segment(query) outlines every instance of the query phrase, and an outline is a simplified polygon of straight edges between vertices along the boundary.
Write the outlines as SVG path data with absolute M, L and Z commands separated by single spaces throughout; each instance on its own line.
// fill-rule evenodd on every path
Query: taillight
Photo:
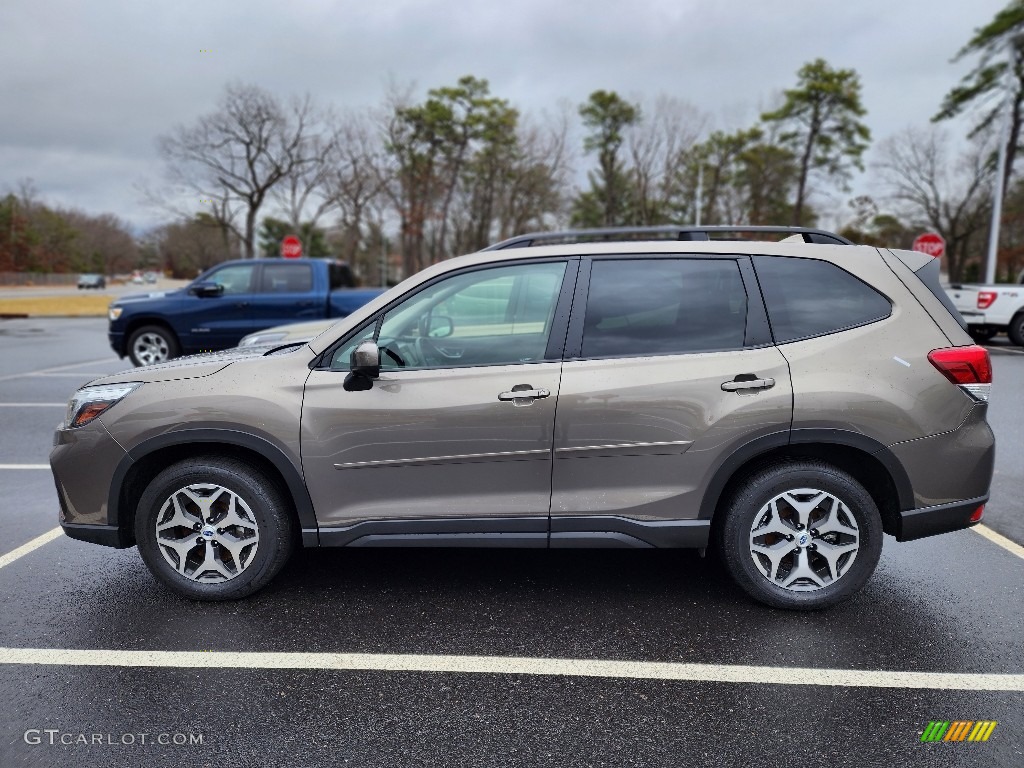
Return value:
M 969 519 L 969 522 L 974 523 L 980 522 L 983 517 L 986 505 L 982 504 L 973 512 Z
M 998 296 L 997 292 L 989 291 L 979 291 L 977 298 L 977 309 L 988 309 L 994 302 Z
M 992 369 L 988 351 L 980 346 L 965 346 L 932 350 L 927 357 L 932 365 L 950 381 L 958 386 L 975 400 L 988 401 L 992 378 Z

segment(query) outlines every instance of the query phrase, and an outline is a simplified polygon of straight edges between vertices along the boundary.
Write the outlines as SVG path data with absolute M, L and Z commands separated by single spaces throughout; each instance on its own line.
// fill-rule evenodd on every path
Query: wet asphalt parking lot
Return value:
M 992 347 L 996 377 L 989 417 L 997 436 L 997 470 L 985 528 L 902 544 L 887 538 L 878 571 L 857 598 L 824 613 L 800 614 L 776 611 L 753 602 L 730 583 L 716 559 L 685 551 L 304 550 L 264 592 L 235 604 L 196 604 L 174 597 L 154 583 L 134 549 L 116 551 L 56 536 L 57 500 L 47 463 L 52 433 L 70 393 L 90 379 L 125 367 L 107 347 L 102 319 L 0 320 L 0 768 L 11 766 L 750 766 L 773 765 L 926 766 L 1024 766 L 1024 416 L 1024 355 L 997 339 Z M 988 742 L 920 742 L 929 721 L 997 721 Z

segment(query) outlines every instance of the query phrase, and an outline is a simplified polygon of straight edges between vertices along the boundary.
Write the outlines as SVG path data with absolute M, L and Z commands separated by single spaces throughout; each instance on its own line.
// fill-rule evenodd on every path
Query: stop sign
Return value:
M 281 248 L 281 253 L 282 257 L 291 259 L 294 258 L 300 258 L 302 255 L 302 244 L 299 238 L 294 235 L 289 235 L 282 239 Z
M 937 258 L 943 256 L 945 251 L 945 241 L 938 233 L 925 233 L 920 235 L 913 241 L 912 250 L 921 252 Z

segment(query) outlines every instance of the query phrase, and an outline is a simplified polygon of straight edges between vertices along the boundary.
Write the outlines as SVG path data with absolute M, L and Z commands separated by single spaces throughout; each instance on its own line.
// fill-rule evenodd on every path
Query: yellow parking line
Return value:
M 1024 547 L 984 525 L 980 524 L 975 526 L 971 529 L 988 540 L 1020 558 L 1024 559 Z

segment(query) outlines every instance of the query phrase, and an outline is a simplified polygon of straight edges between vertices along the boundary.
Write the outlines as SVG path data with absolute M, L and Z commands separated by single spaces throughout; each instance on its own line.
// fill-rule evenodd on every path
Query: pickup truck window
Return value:
M 252 292 L 252 286 L 254 265 L 230 265 L 217 270 L 210 274 L 207 279 L 222 286 L 224 295 L 248 293 Z
M 259 291 L 263 293 L 307 293 L 313 291 L 312 265 L 300 263 L 264 264 Z

